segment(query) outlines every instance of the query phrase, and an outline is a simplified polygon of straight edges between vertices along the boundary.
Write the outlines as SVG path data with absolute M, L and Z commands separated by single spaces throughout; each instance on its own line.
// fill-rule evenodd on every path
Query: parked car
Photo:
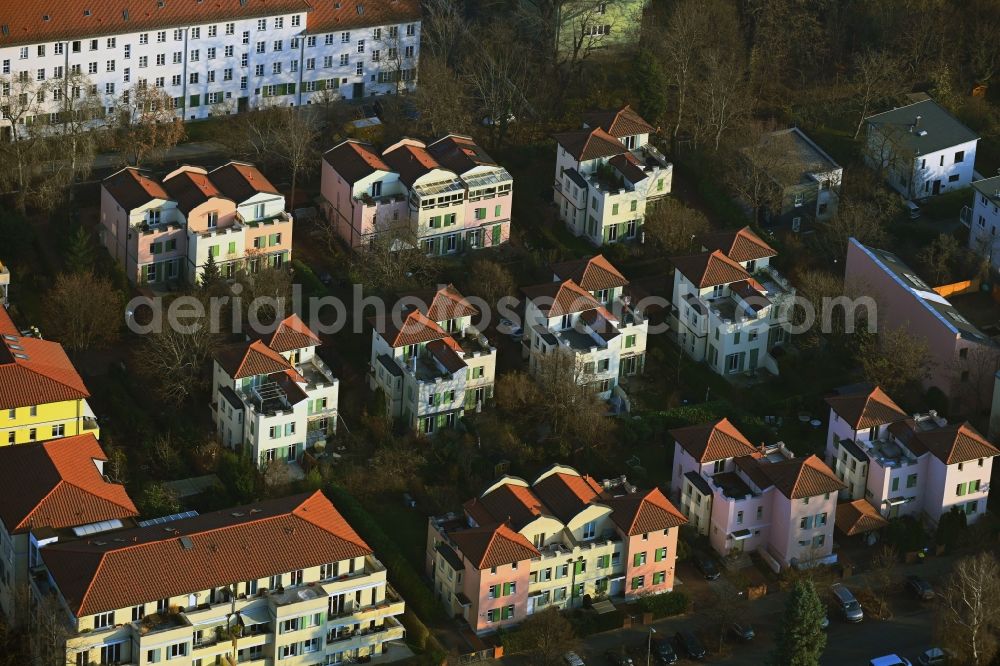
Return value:
M 869 666 L 912 666 L 911 662 L 906 659 L 895 654 L 891 654 L 870 660 Z
M 928 581 L 916 575 L 908 575 L 906 578 L 906 586 L 916 597 L 922 600 L 933 600 L 935 596 L 933 588 Z
M 694 660 L 702 660 L 706 655 L 706 650 L 694 633 L 690 631 L 678 631 L 675 636 L 675 644 L 678 652 L 687 657 Z
M 919 655 L 917 661 L 920 666 L 944 666 L 953 662 L 951 653 L 943 648 L 930 648 Z
M 652 639 L 650 646 L 653 658 L 655 663 L 662 666 L 668 666 L 674 664 L 678 661 L 678 656 L 673 646 L 666 637 L 656 637 Z
M 694 563 L 696 567 L 704 576 L 708 580 L 717 580 L 720 576 L 720 572 L 715 562 L 710 556 L 703 554 L 699 554 L 694 557 Z
M 846 620 L 853 622 L 859 622 L 863 620 L 864 615 L 860 604 L 850 590 L 844 585 L 839 582 L 831 586 L 831 591 Z
M 730 625 L 730 633 L 741 642 L 751 642 L 755 637 L 755 631 L 750 623 L 744 622 L 735 622 Z
M 623 648 L 618 650 L 610 650 L 605 653 L 606 659 L 611 666 L 634 666 L 631 657 L 624 653 Z
M 563 657 L 563 662 L 568 666 L 585 666 L 584 662 L 576 653 L 571 651 L 564 654 Z

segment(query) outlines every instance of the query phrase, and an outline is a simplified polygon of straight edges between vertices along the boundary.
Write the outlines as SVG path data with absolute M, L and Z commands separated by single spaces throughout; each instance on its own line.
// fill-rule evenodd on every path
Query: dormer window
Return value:
M 217 227 L 218 223 L 218 211 L 212 211 L 207 214 L 207 226 L 209 229 L 213 229 Z
M 260 203 L 254 205 L 253 212 L 254 219 L 260 219 L 264 217 L 265 213 L 265 204 Z
M 572 324 L 572 314 L 566 314 L 562 316 L 561 323 L 561 329 L 565 330 L 571 328 Z
M 374 199 L 374 197 L 380 197 L 382 193 L 382 181 L 378 181 L 371 184 L 371 195 Z
M 154 210 L 146 210 L 146 225 L 152 226 L 160 224 L 161 218 L 161 211 L 158 209 Z

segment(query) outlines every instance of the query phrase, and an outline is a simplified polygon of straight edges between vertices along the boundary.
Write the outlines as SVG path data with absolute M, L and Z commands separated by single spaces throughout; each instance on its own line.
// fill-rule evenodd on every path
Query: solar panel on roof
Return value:
M 157 525 L 193 517 L 198 516 L 198 512 L 193 510 L 185 512 L 158 517 L 137 522 L 138 527 L 145 527 Z
M 74 527 L 72 530 L 75 536 L 80 537 L 88 535 L 112 530 L 121 528 L 124 524 L 119 520 L 115 519 Z

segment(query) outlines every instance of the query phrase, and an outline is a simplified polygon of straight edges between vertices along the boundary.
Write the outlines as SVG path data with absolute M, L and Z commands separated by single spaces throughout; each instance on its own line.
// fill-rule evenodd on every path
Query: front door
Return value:
M 364 82 L 358 82 L 353 84 L 352 93 L 352 99 L 359 99 L 364 97 Z
M 934 180 L 932 187 L 932 194 L 936 195 L 940 194 L 941 188 L 941 180 Z
M 239 97 L 237 103 L 237 111 L 241 113 L 247 111 L 248 107 L 248 97 Z
M 752 371 L 756 370 L 758 362 L 759 349 L 751 349 L 749 356 L 749 370 Z
M 527 615 L 531 615 L 534 611 L 535 601 L 536 597 L 530 595 L 527 599 Z

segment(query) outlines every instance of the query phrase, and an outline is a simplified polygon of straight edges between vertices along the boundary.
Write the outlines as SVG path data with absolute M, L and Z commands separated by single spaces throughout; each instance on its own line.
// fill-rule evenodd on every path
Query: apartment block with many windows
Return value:
M 418 245 L 430 255 L 453 254 L 464 250 L 498 246 L 509 240 L 513 178 L 468 136 L 448 135 L 428 145 L 413 139 L 403 139 L 379 154 L 371 146 L 352 139 L 335 146 L 324 155 L 322 170 L 322 209 L 343 241 L 354 249 L 364 248 L 382 234 L 402 246 Z
M 91 92 L 110 113 L 121 95 L 135 85 L 162 88 L 183 120 L 197 119 L 274 104 L 301 105 L 340 99 L 351 99 L 415 89 L 421 21 L 419 3 L 414 0 L 383 2 L 308 2 L 304 0 L 249 0 L 218 5 L 192 2 L 160 2 L 153 8 L 131 2 L 105 6 L 82 0 L 69 0 L 50 7 L 31 0 L 32 9 L 8 4 L 0 13 L 0 79 L 16 85 L 0 90 L 2 94 L 42 94 L 38 109 L 24 122 L 57 122 L 62 97 L 84 92 L 67 87 L 66 74 L 79 73 L 88 77 Z M 32 82 L 29 91 L 21 82 Z
M 390 313 L 371 319 L 373 328 L 369 378 L 370 389 L 383 392 L 389 416 L 404 419 L 408 426 L 429 436 L 442 429 L 455 427 L 466 411 L 479 412 L 492 398 L 495 379 L 496 349 L 470 322 L 479 311 L 465 299 L 454 286 L 449 284 L 434 291 L 404 296 Z
M 330 435 L 336 431 L 338 413 L 339 381 L 315 351 L 323 343 L 295 314 L 279 322 L 274 331 L 260 339 L 229 347 L 216 353 L 213 368 L 212 416 L 224 446 L 247 452 L 260 467 L 275 461 L 297 464 L 307 449 L 323 450 Z
M 1000 268 L 1000 244 L 997 234 L 1000 229 L 1000 175 L 972 182 L 973 194 L 972 205 L 964 207 L 961 216 L 962 220 L 970 229 L 968 247 L 986 260 L 992 268 Z
M 678 528 L 687 521 L 658 489 L 642 491 L 629 484 L 624 477 L 599 482 L 565 465 L 553 465 L 532 482 L 506 475 L 464 505 L 463 515 L 450 514 L 429 519 L 426 564 L 435 593 L 451 615 L 463 618 L 476 633 L 486 633 L 521 622 L 529 615 L 552 607 L 562 609 L 582 606 L 586 598 L 628 599 L 673 590 Z
M 554 198 L 560 217 L 574 235 L 584 237 L 594 245 L 639 239 L 646 208 L 671 193 L 672 165 L 648 140 L 655 130 L 628 105 L 617 111 L 602 111 L 585 114 L 583 129 L 556 135 L 557 149 L 554 189 Z
M 63 610 L 69 636 L 65 640 L 66 664 L 127 664 L 138 666 L 161 663 L 197 666 L 220 663 L 256 662 L 294 666 L 347 663 L 359 659 L 381 664 L 398 658 L 391 645 L 406 633 L 398 618 L 404 611 L 404 603 L 386 582 L 386 569 L 323 493 L 316 492 L 188 517 L 169 517 L 139 523 L 139 527 L 96 532 L 85 537 L 55 536 L 40 545 L 37 566 L 32 570 L 31 591 L 40 613 L 55 606 Z
M 263 268 L 279 268 L 291 259 L 293 223 L 292 216 L 286 212 L 284 197 L 255 166 L 238 162 L 231 162 L 210 172 L 200 167 L 183 166 L 170 173 L 160 182 L 132 167 L 123 169 L 102 181 L 100 236 L 109 253 L 122 265 L 133 284 L 165 285 L 171 283 L 197 284 L 211 256 L 223 277 L 231 278 L 239 271 L 254 273 Z

